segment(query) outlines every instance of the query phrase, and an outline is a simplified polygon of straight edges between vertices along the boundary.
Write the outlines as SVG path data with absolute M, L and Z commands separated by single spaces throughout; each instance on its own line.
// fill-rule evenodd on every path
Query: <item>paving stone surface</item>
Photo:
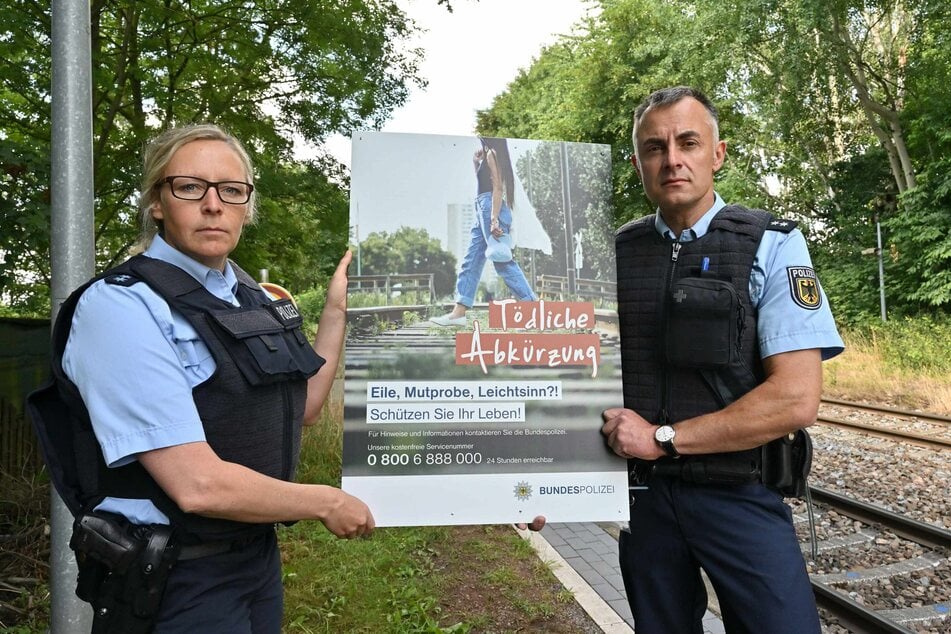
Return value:
M 631 628 L 636 630 L 633 618 L 625 594 L 617 556 L 617 543 L 615 538 L 597 523 L 573 523 L 569 524 L 547 524 L 540 534 L 561 556 L 592 588 Z M 704 634 L 726 634 L 722 622 L 717 616 L 708 610 L 703 619 Z

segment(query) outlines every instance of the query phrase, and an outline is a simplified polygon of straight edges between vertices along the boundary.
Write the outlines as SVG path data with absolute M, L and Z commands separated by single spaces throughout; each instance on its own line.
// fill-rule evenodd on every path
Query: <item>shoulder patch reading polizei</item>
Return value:
M 805 309 L 812 310 L 818 309 L 821 304 L 821 296 L 817 277 L 813 269 L 809 267 L 787 267 L 787 274 L 792 298 L 796 304 Z

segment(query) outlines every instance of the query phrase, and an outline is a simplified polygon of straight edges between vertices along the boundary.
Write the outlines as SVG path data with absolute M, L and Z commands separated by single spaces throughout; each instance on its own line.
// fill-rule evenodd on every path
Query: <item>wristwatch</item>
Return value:
M 669 425 L 663 425 L 656 428 L 654 435 L 655 441 L 661 448 L 667 456 L 676 458 L 680 456 L 673 444 L 673 441 L 676 435 L 676 431 Z

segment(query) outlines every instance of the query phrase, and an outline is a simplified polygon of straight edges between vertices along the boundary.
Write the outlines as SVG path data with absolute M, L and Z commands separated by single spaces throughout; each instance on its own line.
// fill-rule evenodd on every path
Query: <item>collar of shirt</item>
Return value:
M 182 253 L 168 244 L 160 235 L 156 235 L 143 255 L 169 263 L 185 271 L 202 284 L 204 288 L 215 296 L 236 306 L 240 305 L 235 296 L 237 285 L 237 279 L 230 261 L 226 261 L 224 272 L 206 266 Z
M 661 235 L 667 239 L 682 242 L 686 242 L 698 239 L 706 234 L 714 217 L 726 204 L 716 191 L 715 193 L 715 199 L 712 207 L 691 227 L 684 230 L 679 237 L 674 236 L 673 232 L 664 220 L 659 209 L 655 212 L 655 230 Z

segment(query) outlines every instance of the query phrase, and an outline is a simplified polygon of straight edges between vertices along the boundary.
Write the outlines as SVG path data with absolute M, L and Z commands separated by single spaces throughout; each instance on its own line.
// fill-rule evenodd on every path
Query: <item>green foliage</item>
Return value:
M 427 634 L 464 634 L 473 630 L 473 626 L 465 621 L 441 626 L 442 612 L 438 601 L 447 572 L 470 577 L 471 558 L 462 558 L 466 567 L 449 562 L 456 547 L 453 529 L 445 527 L 397 528 L 377 529 L 370 540 L 338 540 L 317 522 L 301 522 L 279 531 L 284 571 L 285 599 L 284 630 L 288 632 L 401 632 Z M 298 481 L 338 486 L 340 482 L 342 427 L 340 413 L 322 415 L 316 426 L 305 429 L 298 473 Z M 534 557 L 532 552 L 526 552 L 524 542 L 508 529 L 503 540 L 486 541 L 485 549 L 498 559 Z M 526 580 L 519 580 L 510 587 L 504 586 L 499 589 L 510 602 L 525 602 L 521 590 Z
M 877 350 L 882 357 L 885 365 L 907 373 L 913 376 L 922 375 L 946 376 L 951 370 L 951 317 L 946 315 L 933 317 L 924 315 L 913 318 L 890 319 L 886 322 L 871 320 L 862 325 L 852 328 L 850 332 L 854 336 L 867 341 L 868 347 Z
M 612 144 L 613 186 L 616 224 L 652 212 L 630 163 L 631 111 L 654 89 L 683 83 L 702 89 L 719 106 L 721 135 L 730 147 L 726 164 L 717 177 L 717 190 L 727 199 L 798 220 L 812 245 L 813 257 L 837 314 L 851 322 L 878 314 L 877 263 L 860 251 L 875 245 L 873 215 L 881 216 L 888 259 L 885 272 L 889 309 L 901 313 L 948 310 L 951 277 L 946 176 L 951 158 L 951 7 L 937 0 L 904 3 L 893 0 L 740 0 L 728 3 L 704 1 L 601 0 L 598 14 L 586 20 L 582 30 L 550 46 L 477 116 L 479 133 Z
M 565 202 L 570 199 L 572 246 L 579 237 L 583 245 L 582 268 L 577 273 L 578 278 L 601 279 L 613 277 L 613 233 L 604 221 L 610 217 L 609 168 L 608 158 L 597 146 L 576 144 L 544 143 L 521 157 L 515 167 L 519 177 L 546 233 L 554 239 L 562 240 L 568 223 Z M 568 247 L 563 242 L 554 243 L 551 256 L 536 252 L 528 270 L 534 270 L 534 277 L 543 274 L 566 276 Z M 567 185 L 567 197 L 563 183 Z
M 322 286 L 317 286 L 294 296 L 295 300 L 304 321 L 303 330 L 308 337 L 315 331 L 326 300 L 326 288 Z
M 375 533 L 372 540 L 337 540 L 318 524 L 301 523 L 281 534 L 285 579 L 285 630 L 297 632 L 441 632 L 438 625 L 440 611 L 434 590 L 428 551 L 431 544 L 445 538 L 446 528 L 380 530 Z
M 392 0 L 355 0 L 347 3 L 305 0 L 270 0 L 266 2 L 123 0 L 91 3 L 91 40 L 96 264 L 100 270 L 121 260 L 136 237 L 136 196 L 141 148 L 156 132 L 174 125 L 208 120 L 224 126 L 245 143 L 257 167 L 257 180 L 263 201 L 259 226 L 249 229 L 235 258 L 249 270 L 268 268 L 276 272 L 272 279 L 290 287 L 307 288 L 320 275 L 329 273 L 343 252 L 347 219 L 339 166 L 325 156 L 304 165 L 292 161 L 292 137 L 317 144 L 331 134 L 381 124 L 393 109 L 404 102 L 412 85 L 422 83 L 417 75 L 420 52 L 404 45 L 416 30 Z M 4 63 L 0 76 L 0 249 L 0 280 L 6 304 L 31 307 L 44 299 L 34 291 L 49 283 L 51 41 L 49 4 L 17 0 L 5 7 L 0 53 Z
M 241 241 L 231 257 L 249 272 L 254 273 L 261 269 L 269 269 L 269 280 L 295 292 L 309 288 L 329 278 L 347 247 L 348 219 L 348 201 L 345 193 L 325 175 L 335 167 L 326 162 L 309 161 L 301 164 L 258 165 L 260 176 L 255 184 L 260 193 L 256 222 L 244 229 Z
M 920 175 L 918 186 L 902 195 L 899 207 L 903 213 L 887 219 L 884 226 L 889 230 L 889 258 L 893 265 L 889 269 L 889 281 L 896 289 L 900 307 L 905 310 L 919 307 L 933 309 L 951 309 L 951 170 L 951 156 L 931 165 Z
M 892 213 L 896 202 L 895 185 L 889 174 L 882 149 L 873 148 L 868 151 L 834 166 L 827 178 L 833 195 L 817 208 L 808 236 L 813 244 L 811 256 L 839 323 L 855 323 L 880 314 L 878 268 L 876 255 L 862 252 L 876 246 L 875 217 Z M 894 293 L 888 293 L 887 304 L 893 304 Z M 886 278 L 890 280 L 890 270 L 886 270 Z
M 375 232 L 368 235 L 360 244 L 359 255 L 361 259 L 361 275 L 433 274 L 436 296 L 444 296 L 451 293 L 455 286 L 456 276 L 455 271 L 456 265 L 455 256 L 442 248 L 439 240 L 430 237 L 426 230 L 404 226 L 392 234 L 385 232 Z

